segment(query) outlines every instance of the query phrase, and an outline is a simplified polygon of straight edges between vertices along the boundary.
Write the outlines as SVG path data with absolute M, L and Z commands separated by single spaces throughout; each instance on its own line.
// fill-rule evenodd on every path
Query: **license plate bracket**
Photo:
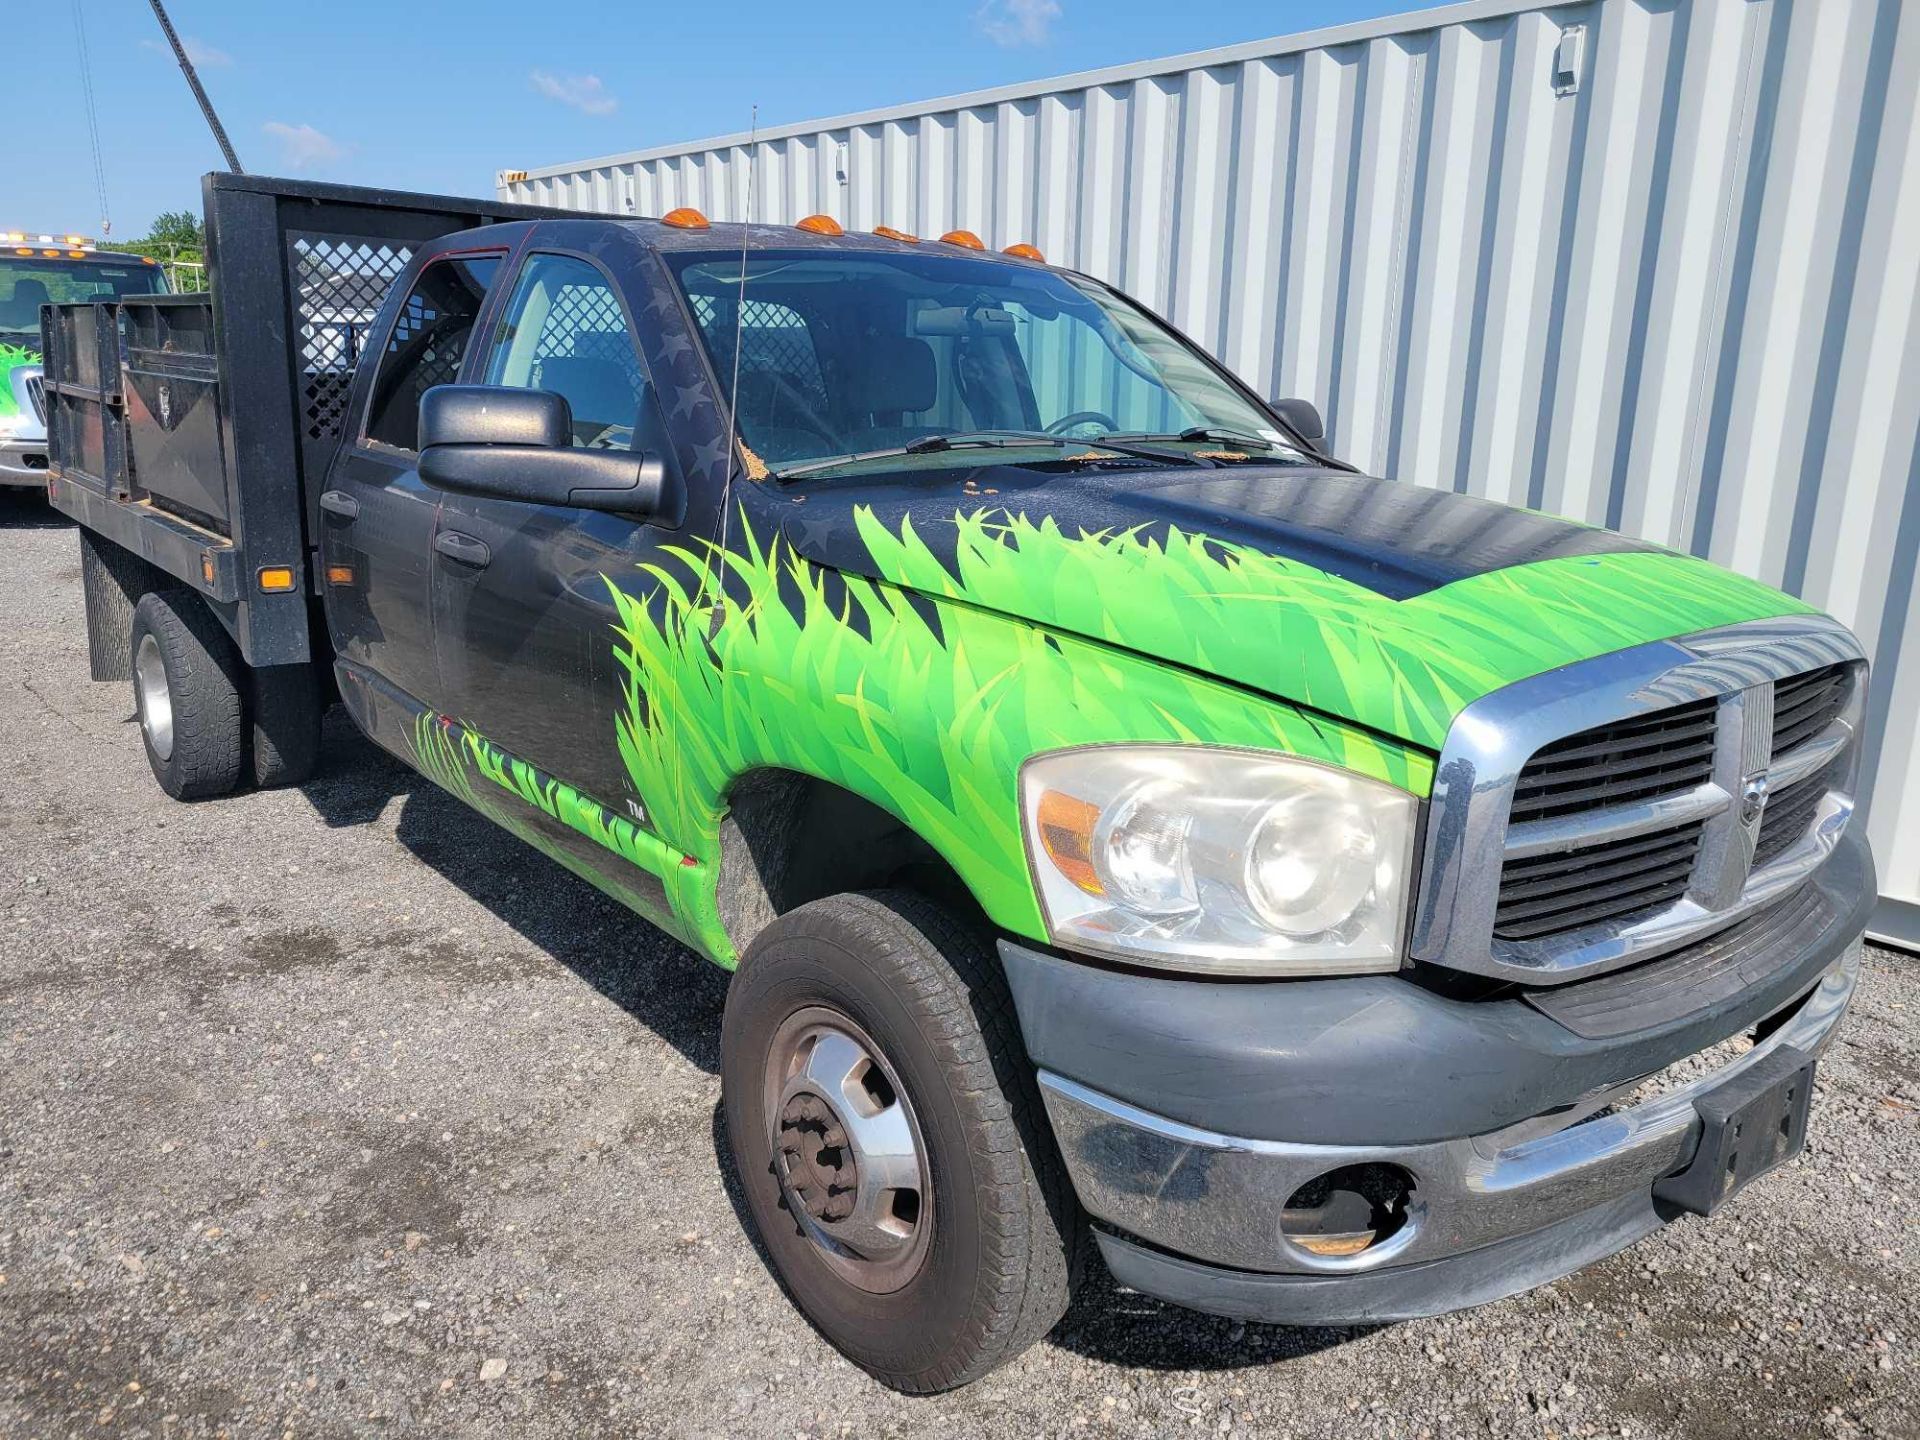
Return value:
M 1794 1159 L 1804 1147 L 1817 1059 L 1786 1046 L 1694 1103 L 1702 1122 L 1702 1136 L 1688 1165 L 1654 1183 L 1654 1199 L 1690 1212 L 1709 1217 L 1752 1181 Z

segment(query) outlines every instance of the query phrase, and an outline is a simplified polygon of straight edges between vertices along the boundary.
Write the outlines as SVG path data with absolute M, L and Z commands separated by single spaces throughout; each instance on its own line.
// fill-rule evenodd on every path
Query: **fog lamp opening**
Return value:
M 1285 1240 L 1314 1256 L 1331 1259 L 1355 1257 L 1389 1240 L 1407 1225 L 1415 1181 L 1405 1170 L 1391 1164 L 1371 1163 L 1336 1168 L 1304 1183 L 1289 1198 L 1280 1223 Z

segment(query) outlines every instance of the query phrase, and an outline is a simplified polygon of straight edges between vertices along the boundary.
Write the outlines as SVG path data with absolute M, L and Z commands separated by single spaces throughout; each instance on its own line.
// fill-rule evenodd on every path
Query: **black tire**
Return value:
M 322 708 L 319 685 L 312 665 L 297 664 L 252 669 L 249 673 L 249 751 L 254 782 L 264 788 L 299 785 L 312 777 L 319 760 Z
M 134 609 L 130 648 L 136 707 L 148 760 L 161 789 L 178 800 L 194 800 L 229 794 L 240 781 L 243 757 L 243 722 L 240 679 L 242 664 L 229 636 L 196 594 L 182 588 L 144 594 Z M 142 666 L 143 644 L 153 644 L 164 679 L 164 697 L 171 714 L 167 744 L 159 744 L 143 693 Z
M 848 1357 L 893 1389 L 921 1394 L 962 1386 L 1016 1356 L 1050 1330 L 1067 1309 L 1081 1220 L 1044 1115 L 1003 976 L 987 940 L 945 909 L 909 891 L 836 895 L 795 909 L 770 924 L 753 942 L 731 983 L 722 1027 L 722 1078 L 728 1141 L 750 1212 L 783 1283 L 811 1322 Z M 875 1042 L 908 1098 L 929 1163 L 933 1230 L 912 1276 L 886 1294 L 860 1288 L 837 1272 L 788 1206 L 774 1166 L 774 1122 L 768 1114 L 770 1052 L 784 1024 L 822 1009 L 848 1017 Z

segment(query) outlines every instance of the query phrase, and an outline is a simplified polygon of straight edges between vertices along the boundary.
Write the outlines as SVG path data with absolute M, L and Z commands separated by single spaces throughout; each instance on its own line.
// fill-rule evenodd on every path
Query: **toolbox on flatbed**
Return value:
M 575 212 L 231 174 L 213 174 L 202 182 L 212 293 L 144 296 L 48 306 L 42 314 L 49 434 L 48 496 L 56 508 L 207 597 L 250 665 L 263 667 L 308 661 L 315 493 L 336 448 L 356 362 L 389 289 L 421 242 L 496 221 Z M 95 655 L 95 672 L 124 673 L 125 658 L 116 651 Z M 89 585 L 109 582 L 105 569 L 88 568 Z

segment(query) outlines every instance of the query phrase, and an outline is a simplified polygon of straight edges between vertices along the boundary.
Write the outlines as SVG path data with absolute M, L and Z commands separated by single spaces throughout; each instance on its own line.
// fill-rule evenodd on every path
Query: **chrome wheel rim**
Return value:
M 886 1294 L 907 1284 L 923 1264 L 932 1238 L 933 1200 L 926 1148 L 911 1102 L 894 1069 L 868 1035 L 847 1016 L 826 1007 L 809 1007 L 788 1018 L 777 1030 L 770 1048 L 764 1106 L 775 1172 L 788 1213 L 827 1266 L 858 1289 Z
M 148 743 L 156 757 L 163 762 L 169 760 L 173 749 L 173 716 L 163 656 L 154 637 L 149 634 L 141 636 L 135 655 L 135 687 L 140 723 Z

